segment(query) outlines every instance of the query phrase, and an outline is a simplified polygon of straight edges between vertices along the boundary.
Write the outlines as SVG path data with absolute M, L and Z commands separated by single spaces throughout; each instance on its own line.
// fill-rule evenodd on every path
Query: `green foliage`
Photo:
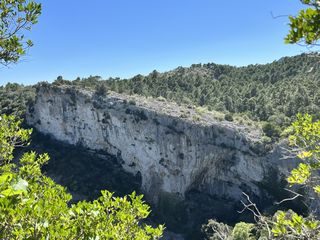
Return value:
M 25 54 L 27 48 L 31 47 L 33 44 L 31 40 L 26 40 L 24 36 L 24 32 L 31 30 L 32 25 L 36 24 L 38 18 L 41 13 L 41 5 L 33 1 L 21 0 L 2 0 L 0 3 L 0 64 L 6 65 L 17 62 L 19 60 L 20 56 Z
M 320 6 L 319 1 L 315 0 L 301 0 L 302 3 L 308 6 L 306 9 L 302 9 L 297 16 L 289 16 L 290 24 L 289 22 L 290 30 L 288 34 L 285 39 L 285 43 L 303 43 L 307 45 L 314 44 L 320 39 Z
M 291 126 L 287 128 L 286 128 L 281 132 L 280 136 L 283 138 L 287 138 L 291 135 L 292 135 L 294 130 L 292 126 Z
M 267 137 L 274 138 L 276 139 L 280 137 L 280 133 L 281 131 L 279 127 L 273 122 L 265 122 L 262 126 L 262 128 L 264 132 Z
M 224 117 L 226 121 L 231 121 L 231 123 L 234 119 L 233 120 L 233 115 L 229 113 L 225 114 L 225 117 Z
M 261 143 L 267 144 L 271 144 L 272 143 L 272 139 L 270 137 L 266 136 L 262 136 L 261 141 L 263 142 Z
M 14 117 L 5 115 L 0 116 L 0 166 L 9 162 L 13 159 L 13 151 L 15 147 L 18 147 L 23 145 L 28 142 L 30 136 L 32 132 L 31 128 L 30 130 L 20 128 L 21 121 L 16 121 Z
M 96 86 L 95 93 L 97 96 L 106 96 L 107 92 L 107 87 L 103 84 L 99 84 Z
M 272 230 L 274 237 L 282 239 L 315 239 L 315 240 L 320 238 L 320 233 L 319 229 L 320 225 L 320 222 L 311 218 L 305 218 L 292 211 L 284 212 L 279 210 L 275 215 L 275 221 Z
M 122 197 L 114 197 L 112 193 L 105 191 L 101 192 L 102 196 L 91 202 L 79 202 L 70 206 L 71 195 L 67 193 L 65 188 L 57 184 L 51 179 L 42 174 L 41 167 L 48 162 L 49 158 L 48 154 L 37 155 L 35 152 L 25 153 L 21 158 L 18 166 L 11 163 L 13 146 L 19 146 L 22 142 L 27 141 L 31 131 L 20 128 L 20 123 L 11 116 L 2 116 L 0 122 L 0 139 L 1 143 L 12 144 L 11 148 L 1 150 L 0 157 L 6 162 L 0 168 L 0 239 L 129 239 L 159 239 L 162 234 L 163 225 L 155 228 L 141 222 L 150 214 L 149 206 L 142 201 L 142 196 L 138 196 L 134 193 L 128 196 Z
M 294 184 L 304 185 L 310 187 L 314 188 L 315 191 L 318 192 L 320 183 L 318 176 L 318 172 L 320 169 L 320 147 L 319 143 L 320 139 L 320 120 L 316 121 L 313 121 L 313 117 L 308 114 L 303 115 L 298 113 L 297 120 L 292 125 L 295 134 L 290 136 L 289 140 L 294 152 L 296 152 L 298 157 L 303 161 L 297 168 L 292 170 L 291 174 L 288 178 L 288 182 L 293 185 Z
M 227 224 L 221 223 L 215 220 L 211 219 L 210 219 L 206 225 L 205 223 L 202 227 L 202 231 L 206 236 L 208 240 L 226 240 L 230 239 L 231 240 L 232 227 L 228 226 Z
M 35 90 L 33 87 L 29 86 L 25 86 L 13 83 L 9 83 L 4 86 L 0 86 L 0 114 L 13 115 L 23 118 L 25 115 L 26 110 L 30 104 L 34 101 L 35 97 Z
M 206 239 L 211 240 L 247 240 L 264 239 L 265 234 L 264 234 L 259 230 L 257 225 L 250 223 L 241 222 L 237 223 L 234 227 L 229 226 L 223 223 L 218 222 L 215 220 L 210 219 L 207 224 L 203 225 L 202 228 L 202 232 L 206 235 Z
M 291 174 L 287 179 L 290 184 L 305 184 L 310 177 L 311 175 L 311 171 L 310 173 L 311 167 L 310 169 L 309 165 L 302 163 L 300 163 L 299 166 L 291 171 Z
M 232 231 L 232 239 L 235 240 L 253 240 L 255 239 L 252 233 L 252 231 L 254 228 L 254 224 L 247 223 L 243 222 L 240 222 L 236 224 Z

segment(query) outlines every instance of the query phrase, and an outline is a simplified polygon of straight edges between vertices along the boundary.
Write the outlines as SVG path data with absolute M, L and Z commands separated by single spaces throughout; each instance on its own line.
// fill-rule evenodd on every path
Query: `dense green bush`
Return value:
M 252 232 L 254 228 L 254 224 L 247 223 L 243 222 L 240 222 L 236 224 L 232 231 L 232 239 L 235 240 L 253 240 L 255 239 L 252 233 Z
M 226 121 L 233 121 L 234 120 L 232 114 L 228 113 L 224 115 L 226 116 L 224 117 Z
M 105 84 L 98 84 L 95 89 L 95 94 L 98 96 L 106 96 L 107 94 L 107 86 L 106 88 Z
M 35 97 L 35 88 L 31 86 L 25 86 L 14 83 L 9 83 L 4 86 L 0 86 L 0 114 L 13 114 L 17 116 L 24 117 L 27 107 L 34 101 Z
M 230 239 L 230 238 L 232 231 L 232 227 L 231 227 L 228 225 L 217 221 L 213 219 L 210 219 L 206 225 L 205 223 L 202 227 L 202 231 L 209 240 L 221 240 L 225 239 L 226 240 Z
M 279 126 L 278 126 L 273 122 L 265 122 L 264 124 L 263 122 L 262 128 L 266 136 L 272 138 L 276 138 L 276 139 L 280 137 L 281 130 Z

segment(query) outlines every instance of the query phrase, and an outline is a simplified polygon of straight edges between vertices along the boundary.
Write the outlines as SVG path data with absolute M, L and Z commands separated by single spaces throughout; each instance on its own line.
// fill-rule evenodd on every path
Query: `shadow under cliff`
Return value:
M 101 154 L 87 150 L 79 146 L 74 146 L 62 143 L 53 139 L 49 136 L 41 134 L 34 130 L 31 143 L 27 150 L 33 150 L 39 153 L 48 153 L 50 157 L 50 160 L 47 165 L 43 166 L 43 172 L 60 184 L 67 188 L 67 191 L 71 193 L 73 197 L 72 201 L 75 202 L 82 200 L 93 200 L 101 195 L 101 190 L 105 189 L 113 193 L 117 196 L 123 196 L 131 193 L 135 191 L 140 194 L 141 176 L 135 176 L 129 173 L 125 172 L 118 162 L 116 157 L 106 154 Z
M 123 196 L 131 193 L 134 191 L 141 195 L 141 176 L 132 174 L 125 172 L 120 163 L 121 161 L 116 157 L 108 154 L 91 151 L 80 146 L 74 146 L 62 143 L 53 139 L 34 130 L 31 145 L 24 149 L 28 151 L 33 150 L 39 153 L 48 153 L 50 157 L 49 163 L 43 167 L 43 172 L 60 184 L 67 188 L 67 191 L 71 193 L 73 197 L 73 202 L 84 200 L 93 200 L 100 196 L 100 191 L 106 189 L 112 192 L 117 196 Z M 213 218 L 231 225 L 239 221 L 253 221 L 251 213 L 237 213 L 242 207 L 240 201 L 238 204 L 227 199 L 223 199 L 206 194 L 196 189 L 190 189 L 183 200 L 173 195 L 164 195 L 159 197 L 158 206 L 152 206 L 152 211 L 150 217 L 147 221 L 152 223 L 165 224 L 167 230 L 165 239 L 183 239 L 180 234 L 184 235 L 186 239 L 204 239 L 200 231 L 201 225 L 206 223 L 208 219 Z M 258 204 L 261 209 L 266 209 L 273 205 L 272 200 L 282 200 L 279 198 L 284 196 L 283 185 L 278 182 L 276 174 L 265 181 L 260 187 L 261 190 L 270 193 L 270 187 L 273 191 L 271 199 L 266 194 L 263 201 L 253 198 L 252 200 Z M 287 206 L 283 208 L 296 208 L 296 206 Z M 181 233 L 176 235 L 170 232 Z M 273 209 L 269 212 L 273 212 L 277 209 Z

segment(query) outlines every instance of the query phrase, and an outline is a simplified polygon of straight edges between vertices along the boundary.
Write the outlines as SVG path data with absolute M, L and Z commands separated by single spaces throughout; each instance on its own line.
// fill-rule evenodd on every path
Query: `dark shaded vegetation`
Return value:
M 103 84 L 98 84 L 95 89 L 95 94 L 98 96 L 105 96 L 107 93 L 107 87 Z
M 27 86 L 21 85 L 14 83 L 9 83 L 4 86 L 0 86 L 0 114 L 5 114 L 9 115 L 11 114 L 24 118 L 27 107 L 28 106 L 34 101 L 35 97 L 35 88 L 32 86 Z
M 73 195 L 73 201 L 85 200 L 93 200 L 100 196 L 103 189 L 107 189 L 111 192 L 114 192 L 116 196 L 124 196 L 135 191 L 139 193 L 141 182 L 141 177 L 133 175 L 124 171 L 117 158 L 104 152 L 100 154 L 95 152 L 91 152 L 80 146 L 74 146 L 62 143 L 55 140 L 34 130 L 31 145 L 26 149 L 22 149 L 22 151 L 29 150 L 35 151 L 39 153 L 48 153 L 51 160 L 43 168 L 44 173 L 52 178 L 58 183 L 66 187 L 69 192 Z

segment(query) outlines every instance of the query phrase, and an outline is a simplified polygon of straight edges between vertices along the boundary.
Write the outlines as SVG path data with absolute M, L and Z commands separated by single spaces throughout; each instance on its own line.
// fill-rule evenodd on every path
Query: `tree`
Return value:
M 252 233 L 251 233 L 254 228 L 254 224 L 247 223 L 241 222 L 240 222 L 236 224 L 232 232 L 233 240 L 253 240 L 255 239 Z
M 28 142 L 31 130 L 22 129 L 19 122 L 12 116 L 2 115 L 0 121 L 0 157 L 1 161 L 0 172 L 0 238 L 5 240 L 18 239 L 132 239 L 158 239 L 162 236 L 163 226 L 153 227 L 142 222 L 150 213 L 149 206 L 143 202 L 142 195 L 138 196 L 134 193 L 124 197 L 116 197 L 108 191 L 102 191 L 100 197 L 92 202 L 83 201 L 70 205 L 71 195 L 67 193 L 65 188 L 57 184 L 51 179 L 42 174 L 41 168 L 49 159 L 48 154 L 38 155 L 34 152 L 25 153 L 21 158 L 18 165 L 11 162 L 13 150 L 24 142 Z
M 96 84 L 95 90 L 95 94 L 98 96 L 105 96 L 107 95 L 107 91 L 108 91 L 106 86 L 102 83 L 97 85 Z
M 307 187 L 311 187 L 316 193 L 320 194 L 320 179 L 319 175 L 320 165 L 320 121 L 313 121 L 312 115 L 306 114 L 304 115 L 298 114 L 297 119 L 292 125 L 294 129 L 295 134 L 289 137 L 291 146 L 293 147 L 292 151 L 298 154 L 297 155 L 302 161 L 297 168 L 292 171 L 290 176 L 288 177 L 288 181 L 291 185 L 295 184 L 302 185 Z
M 271 138 L 275 138 L 277 139 L 280 135 L 280 129 L 277 125 L 276 123 L 270 122 L 265 122 L 264 124 L 263 122 L 262 129 L 266 136 Z
M 33 1 L 21 0 L 1 0 L 0 3 L 0 64 L 7 65 L 11 63 L 15 63 L 19 60 L 21 56 L 25 54 L 27 49 L 31 47 L 33 44 L 31 40 L 26 40 L 24 34 L 26 31 L 30 31 L 33 25 L 37 23 L 38 18 L 41 13 L 41 5 Z
M 299 43 L 303 44 L 310 45 L 316 44 L 320 37 L 320 2 L 317 0 L 299 0 L 304 4 L 308 6 L 306 9 L 302 9 L 297 16 L 289 16 L 290 24 L 289 22 L 290 30 L 288 34 L 285 39 L 285 43 Z
M 214 220 L 210 219 L 207 224 L 203 225 L 202 228 L 203 233 L 206 235 L 206 239 L 211 240 L 244 240 L 267 239 L 266 235 L 263 231 L 253 224 L 249 223 L 242 222 L 236 223 L 234 227 L 229 226 L 223 223 L 218 222 Z
M 229 240 L 232 233 L 232 228 L 226 224 L 218 222 L 218 221 L 211 219 L 209 219 L 208 223 L 203 225 L 202 228 L 202 232 L 206 235 L 207 239 L 212 240 Z

